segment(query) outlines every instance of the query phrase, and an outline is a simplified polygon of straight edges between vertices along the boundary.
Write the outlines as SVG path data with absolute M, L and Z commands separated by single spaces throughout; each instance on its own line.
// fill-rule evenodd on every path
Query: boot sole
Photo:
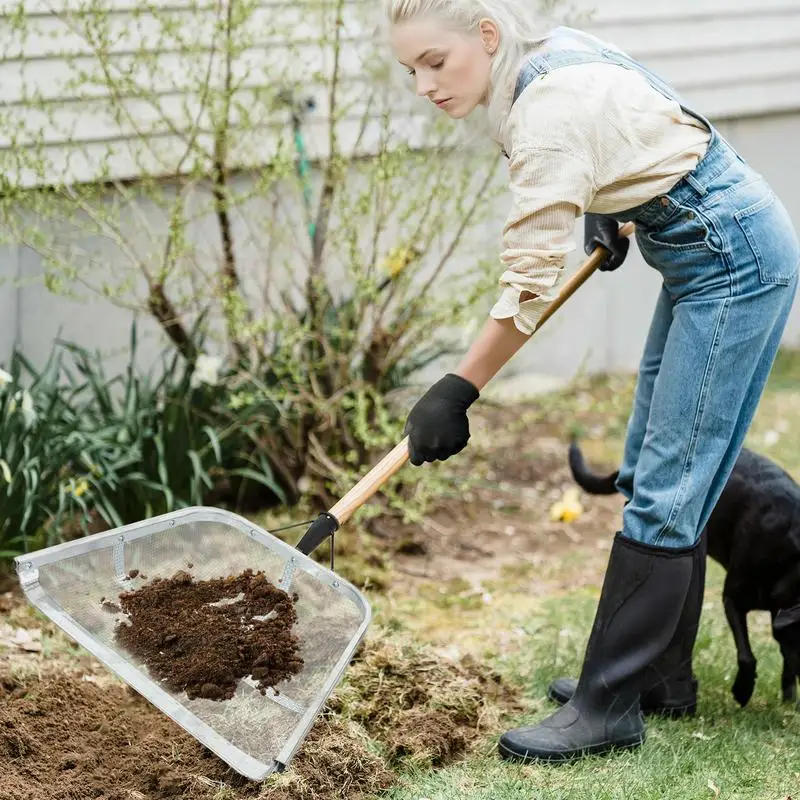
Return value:
M 677 719 L 687 717 L 693 717 L 696 715 L 697 705 L 696 700 L 686 705 L 641 707 L 642 713 L 648 716 L 656 716 L 664 718 Z M 547 697 L 552 701 L 561 706 L 565 705 L 571 698 L 563 695 L 559 693 L 548 690 Z
M 607 742 L 590 746 L 579 750 L 555 752 L 551 751 L 539 751 L 527 750 L 523 753 L 512 750 L 501 743 L 498 743 L 498 749 L 502 759 L 526 762 L 535 761 L 540 761 L 552 763 L 562 763 L 574 761 L 585 757 L 605 754 L 617 750 L 628 750 L 641 746 L 645 740 L 645 734 L 644 733 L 614 742 Z

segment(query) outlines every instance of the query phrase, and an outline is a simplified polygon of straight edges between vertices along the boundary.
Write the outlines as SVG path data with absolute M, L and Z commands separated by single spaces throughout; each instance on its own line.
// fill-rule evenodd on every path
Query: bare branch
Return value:
M 334 46 L 334 61 L 330 81 L 328 105 L 329 121 L 329 157 L 323 176 L 321 193 L 316 218 L 308 286 L 310 290 L 321 269 L 321 259 L 325 241 L 340 169 L 338 162 L 339 156 L 336 130 L 337 118 L 337 92 L 340 76 L 341 32 L 343 27 L 342 12 L 345 0 L 336 0 Z M 309 305 L 315 305 L 313 301 Z
M 195 346 L 181 322 L 180 316 L 164 293 L 163 283 L 154 283 L 150 285 L 148 308 L 150 312 L 156 319 L 184 357 L 188 360 L 192 360 L 195 355 Z
M 415 291 L 415 296 L 400 316 L 406 320 L 410 318 L 416 313 L 428 292 L 452 256 L 461 240 L 480 204 L 484 202 L 484 193 L 494 178 L 495 170 L 502 156 L 498 154 L 479 189 L 475 194 L 472 203 L 462 219 L 456 232 L 431 275 L 421 289 Z

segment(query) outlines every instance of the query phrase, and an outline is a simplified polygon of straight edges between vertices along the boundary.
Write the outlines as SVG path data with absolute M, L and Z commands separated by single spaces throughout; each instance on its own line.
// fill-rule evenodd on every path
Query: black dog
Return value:
M 783 470 L 767 458 L 744 448 L 741 453 L 706 527 L 708 554 L 726 570 L 723 599 L 726 616 L 734 637 L 739 669 L 731 691 L 739 704 L 745 706 L 753 694 L 756 675 L 756 660 L 749 642 L 746 615 L 750 610 L 765 610 L 771 613 L 773 636 L 778 643 L 783 657 L 782 696 L 785 701 L 795 701 L 797 696 L 797 683 L 800 678 L 800 486 Z M 615 484 L 618 472 L 605 476 L 596 475 L 588 469 L 578 446 L 574 441 L 569 450 L 569 466 L 578 485 L 590 494 L 612 494 L 617 492 Z

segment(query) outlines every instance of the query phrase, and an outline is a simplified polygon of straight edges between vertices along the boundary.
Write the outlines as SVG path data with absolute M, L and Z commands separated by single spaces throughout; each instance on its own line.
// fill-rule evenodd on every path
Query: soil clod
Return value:
M 172 692 L 186 692 L 190 699 L 201 698 L 224 700 L 232 697 L 241 678 L 252 676 L 262 693 L 297 674 L 304 665 L 299 653 L 299 640 L 292 630 L 297 618 L 292 597 L 269 581 L 263 573 L 247 570 L 239 575 L 196 582 L 188 572 L 181 570 L 168 579 L 156 579 L 138 589 L 119 595 L 120 607 L 129 617 L 116 625 L 116 638 L 122 646 L 146 665 L 154 677 Z

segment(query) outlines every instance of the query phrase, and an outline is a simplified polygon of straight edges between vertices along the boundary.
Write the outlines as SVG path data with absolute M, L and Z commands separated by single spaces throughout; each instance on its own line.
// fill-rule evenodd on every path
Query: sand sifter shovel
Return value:
M 369 625 L 372 611 L 365 595 L 330 569 L 312 559 L 309 555 L 353 515 L 408 459 L 408 442 L 405 438 L 327 512 L 317 517 L 295 548 L 237 514 L 204 506 L 183 509 L 17 557 L 15 561 L 20 584 L 29 601 L 101 662 L 240 774 L 257 781 L 284 770 L 298 750 L 333 689 L 341 679 Z M 239 576 L 247 569 L 263 572 L 267 579 L 292 595 L 297 618 L 295 628 L 303 667 L 293 677 L 273 687 L 259 687 L 252 675 L 239 679 L 233 696 L 223 700 L 189 696 L 185 691 L 172 691 L 119 641 L 118 629 L 130 622 L 114 601 L 122 593 L 141 589 L 157 578 L 166 579 L 183 572 L 196 582 Z M 607 252 L 599 247 L 563 288 L 540 322 L 539 327 L 574 293 L 601 263 Z M 625 225 L 621 231 L 629 236 L 633 226 Z

